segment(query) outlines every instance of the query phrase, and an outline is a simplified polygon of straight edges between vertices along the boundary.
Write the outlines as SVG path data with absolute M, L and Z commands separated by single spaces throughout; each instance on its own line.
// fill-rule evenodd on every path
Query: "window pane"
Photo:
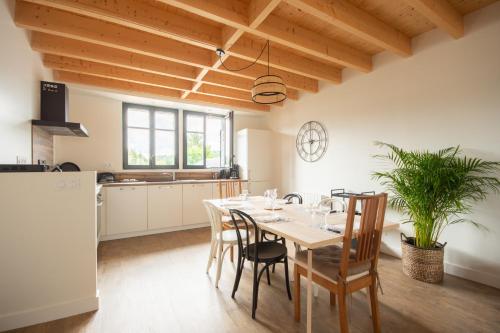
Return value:
M 155 130 L 155 165 L 162 165 L 169 166 L 175 164 L 175 132 L 171 131 L 167 131 Z
M 186 130 L 189 132 L 203 132 L 204 130 L 203 122 L 204 116 L 192 115 L 187 115 L 186 120 Z
M 193 166 L 203 166 L 203 159 L 204 149 L 203 134 L 197 133 L 186 133 L 187 143 L 187 164 Z
M 138 127 L 149 128 L 150 124 L 149 117 L 149 111 L 147 110 L 134 109 L 130 108 L 127 112 L 127 125 L 130 127 Z
M 155 127 L 158 129 L 174 130 L 175 128 L 175 116 L 173 113 L 169 112 L 156 111 L 155 114 Z
M 222 155 L 222 151 L 223 141 L 224 140 L 222 128 L 223 118 L 207 117 L 206 132 L 206 167 L 219 167 L 223 166 L 221 159 Z
M 128 165 L 149 165 L 149 129 L 137 129 L 129 128 L 127 131 L 128 157 Z

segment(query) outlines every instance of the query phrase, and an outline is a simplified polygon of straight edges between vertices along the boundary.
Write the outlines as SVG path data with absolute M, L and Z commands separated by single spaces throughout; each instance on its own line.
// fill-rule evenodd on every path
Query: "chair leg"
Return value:
M 230 247 L 230 261 L 233 262 L 234 262 L 234 247 L 232 244 Z
M 379 308 L 377 296 L 377 284 L 376 277 L 372 275 L 372 282 L 369 288 L 370 296 L 371 309 L 372 313 L 373 331 L 376 333 L 381 333 Z
M 223 259 L 223 245 L 221 241 L 218 242 L 217 257 L 217 266 L 216 281 L 215 286 L 216 284 L 216 288 L 218 288 L 218 284 L 220 279 L 221 272 Z
M 368 305 L 368 308 L 370 316 L 371 318 L 372 314 L 371 300 L 370 293 L 370 288 L 368 287 L 366 288 L 365 289 L 366 297 Z
M 347 309 L 346 298 L 346 287 L 340 284 L 339 282 L 338 295 L 338 304 L 340 331 L 342 333 L 347 333 L 349 332 L 348 321 Z
M 330 292 L 330 304 L 331 306 L 335 306 L 336 304 L 336 294 L 332 292 Z
M 301 302 L 300 296 L 301 292 L 300 287 L 300 275 L 298 271 L 298 267 L 297 264 L 294 264 L 294 299 L 295 319 L 296 321 L 300 321 L 300 315 L 301 311 L 300 306 L 301 308 L 300 300 Z
M 269 267 L 266 268 L 266 273 L 268 285 L 271 285 L 270 278 L 270 276 Z
M 258 264 L 255 260 L 254 264 L 253 281 L 253 288 L 252 307 L 252 318 L 255 319 L 256 310 L 257 306 L 258 290 L 258 281 L 257 277 L 258 271 Z
M 216 247 L 217 242 L 216 242 L 213 240 L 212 239 L 210 246 L 210 251 L 207 266 L 206 271 L 207 275 L 212 264 L 214 256 L 214 252 Z
M 285 277 L 286 287 L 289 300 L 292 300 L 291 292 L 290 287 L 289 279 L 288 264 L 288 260 L 286 256 L 285 257 L 284 261 Z
M 234 299 L 239 283 L 241 276 L 242 267 L 241 263 L 242 259 L 241 255 L 238 253 L 237 271 L 236 274 L 235 280 L 231 297 Z

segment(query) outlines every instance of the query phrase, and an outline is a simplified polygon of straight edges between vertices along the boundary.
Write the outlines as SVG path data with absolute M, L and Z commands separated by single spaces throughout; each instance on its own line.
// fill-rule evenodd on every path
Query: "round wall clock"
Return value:
M 328 143 L 328 139 L 326 131 L 324 127 L 318 122 L 314 121 L 311 121 L 304 124 L 300 129 L 297 135 L 296 141 L 296 145 L 297 151 L 299 155 L 304 161 L 309 162 L 314 162 L 318 160 L 323 156 L 326 151 Z

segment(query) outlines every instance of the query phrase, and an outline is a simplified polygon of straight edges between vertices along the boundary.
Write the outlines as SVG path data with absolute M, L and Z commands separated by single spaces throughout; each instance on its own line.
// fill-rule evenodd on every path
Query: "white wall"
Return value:
M 281 164 L 276 168 L 277 176 L 281 181 L 281 192 L 296 191 L 329 193 L 330 188 L 341 187 L 356 191 L 382 189 L 371 177 L 371 173 L 382 166 L 371 157 L 381 151 L 372 143 L 376 140 L 392 143 L 408 149 L 435 149 L 459 145 L 470 155 L 500 162 L 500 2 L 466 17 L 466 36 L 456 41 L 442 31 L 434 30 L 413 40 L 414 55 L 406 59 L 386 53 L 374 57 L 374 72 L 362 75 L 345 69 L 343 84 L 336 86 L 330 85 L 323 87 L 318 94 L 304 94 L 298 102 L 287 102 L 284 109 L 273 109 L 268 125 L 280 134 L 280 148 L 277 153 Z M 447 241 L 446 258 L 448 272 L 500 287 L 500 195 L 491 195 L 487 201 L 478 205 L 471 217 L 489 228 L 489 232 L 477 230 L 469 225 L 452 226 L 441 236 L 441 241 Z M 303 123 L 311 120 L 321 121 L 326 127 L 330 138 L 327 154 L 317 163 L 304 163 L 295 152 L 295 136 Z M 400 254 L 398 233 L 384 236 L 390 251 Z M 399 219 L 393 214 L 388 215 L 393 219 Z
M 79 165 L 82 170 L 115 171 L 123 171 L 122 164 L 122 102 L 119 98 L 120 94 L 113 98 L 102 95 L 94 94 L 69 87 L 69 118 L 71 122 L 82 122 L 89 132 L 89 138 L 71 137 L 55 137 L 55 162 L 59 163 L 70 161 Z M 235 131 L 244 128 L 251 128 L 262 129 L 267 127 L 264 115 L 248 115 L 239 111 L 235 116 L 234 123 Z M 141 101 L 147 104 L 149 101 Z
M 0 152 L 0 164 L 11 164 L 16 163 L 16 157 L 24 158 L 26 163 L 31 163 L 31 120 L 39 117 L 39 99 L 40 91 L 39 80 L 51 80 L 51 75 L 47 70 L 43 69 L 40 56 L 31 50 L 29 43 L 29 36 L 24 30 L 16 27 L 13 22 L 14 1 L 0 1 L 0 41 L 2 48 L 0 55 L 0 105 L 0 141 L 2 145 Z

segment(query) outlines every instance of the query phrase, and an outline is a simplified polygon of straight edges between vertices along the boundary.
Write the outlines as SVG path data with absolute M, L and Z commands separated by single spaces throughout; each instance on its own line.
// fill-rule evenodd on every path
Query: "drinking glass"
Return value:
M 317 210 L 318 213 L 323 216 L 323 222 L 320 227 L 322 229 L 326 229 L 327 225 L 327 218 L 330 213 L 331 209 L 330 202 L 325 201 L 321 201 L 318 205 Z
M 248 197 L 248 190 L 242 190 L 242 191 L 239 196 L 241 200 L 246 201 Z
M 275 203 L 278 195 L 277 194 L 277 189 L 275 188 L 270 190 L 270 194 L 271 206 L 274 211 L 275 208 Z

